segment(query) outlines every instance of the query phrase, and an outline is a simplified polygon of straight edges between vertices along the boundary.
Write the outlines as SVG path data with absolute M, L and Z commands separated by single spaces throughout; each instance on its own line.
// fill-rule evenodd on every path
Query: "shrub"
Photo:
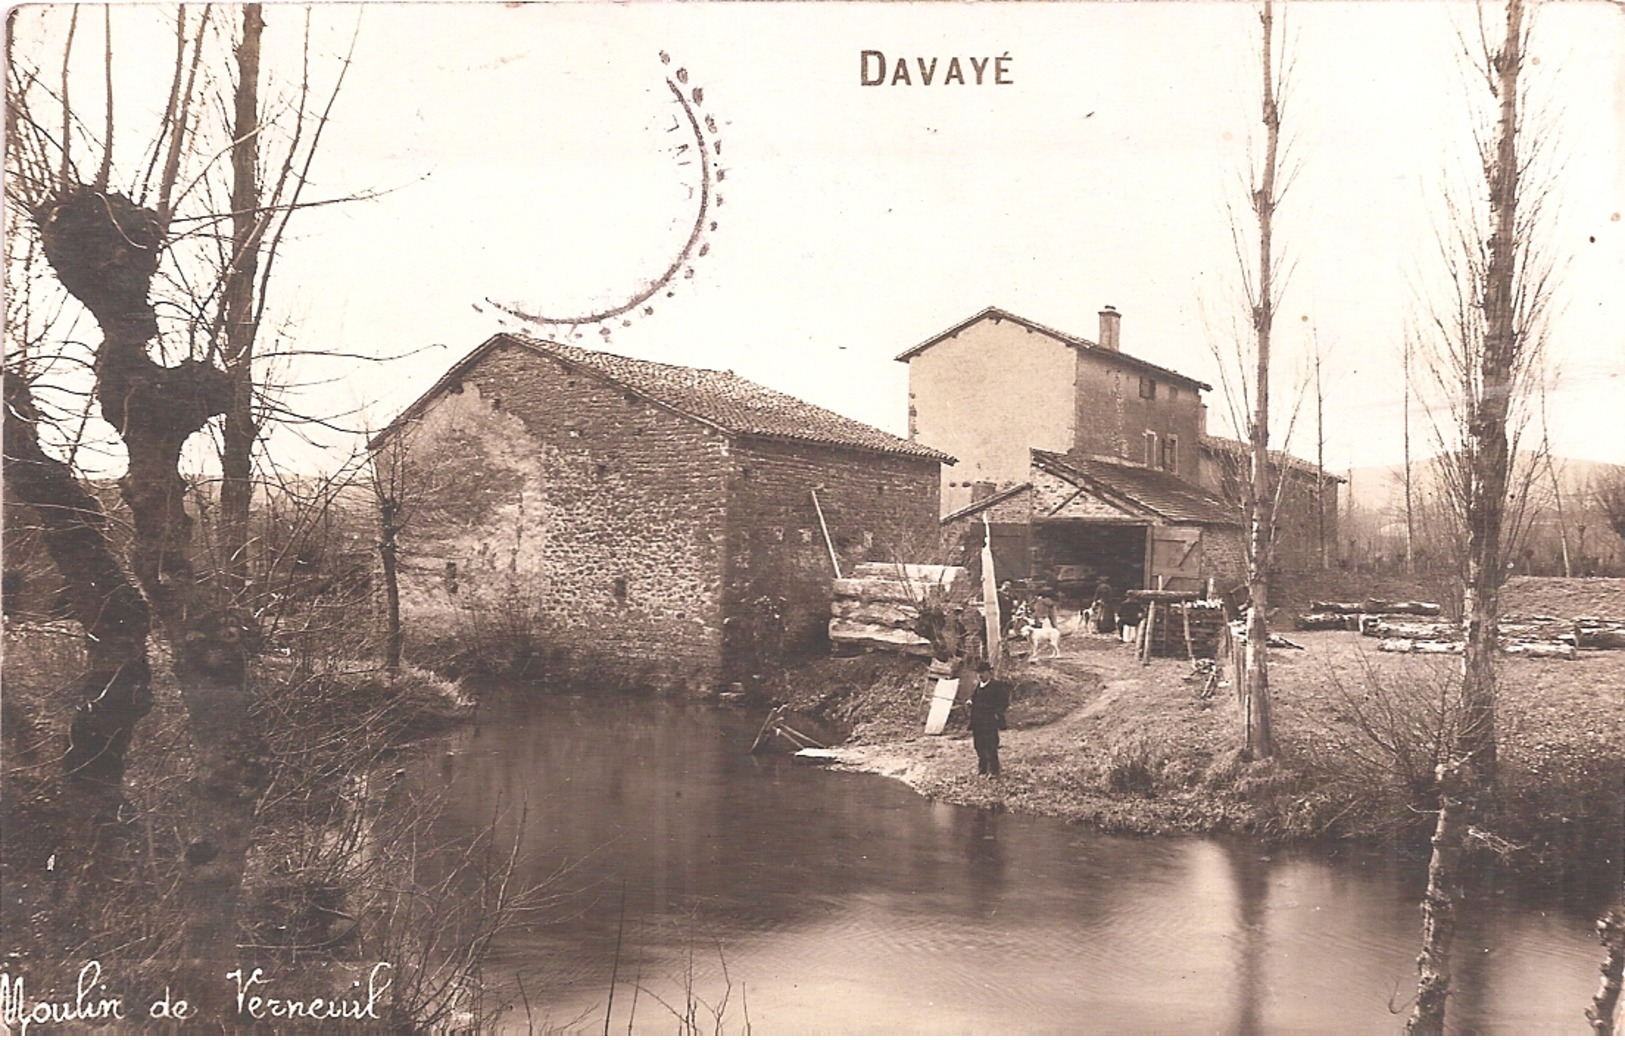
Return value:
M 1105 788 L 1113 793 L 1149 796 L 1154 795 L 1165 756 L 1155 752 L 1149 739 L 1142 734 L 1116 741 L 1106 752 L 1102 781 Z

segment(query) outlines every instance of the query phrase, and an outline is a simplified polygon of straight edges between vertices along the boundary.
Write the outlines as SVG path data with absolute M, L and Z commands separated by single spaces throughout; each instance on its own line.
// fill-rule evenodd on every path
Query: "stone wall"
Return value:
M 405 432 L 414 475 L 408 482 L 409 521 L 402 537 L 402 607 L 409 647 L 444 638 L 480 638 L 545 655 L 548 675 L 624 684 L 705 689 L 719 678 L 722 646 L 722 577 L 728 446 L 722 434 L 587 374 L 513 344 L 494 349 L 465 374 L 461 385 L 441 394 Z
M 1200 475 L 1199 440 L 1202 420 L 1200 394 L 1194 387 L 1144 373 L 1140 368 L 1107 350 L 1080 351 L 1075 392 L 1077 413 L 1074 449 L 1085 454 L 1108 455 L 1170 471 L 1194 484 Z M 1164 453 L 1171 438 L 1177 443 L 1176 459 L 1165 459 Z M 1147 457 L 1147 433 L 1155 436 L 1155 458 Z
M 1305 573 L 1320 569 L 1320 514 L 1315 491 L 1317 480 L 1315 473 L 1295 465 L 1287 468 L 1278 507 L 1273 572 L 1289 574 Z M 1231 451 L 1204 448 L 1202 455 L 1201 483 L 1233 506 L 1239 518 L 1249 466 L 1248 459 Z M 1339 485 L 1335 478 L 1327 477 L 1324 484 L 1325 540 L 1329 555 L 1336 557 L 1339 535 Z
M 863 560 L 925 562 L 935 553 L 939 502 L 939 463 L 931 460 L 807 444 L 744 439 L 735 442 L 729 469 L 730 493 L 726 608 L 730 668 L 740 679 L 783 657 L 820 650 L 826 646 L 833 567 L 813 499 L 814 488 L 843 574 Z
M 1204 528 L 1202 535 L 1202 564 L 1203 576 L 1213 578 L 1216 591 L 1222 592 L 1246 581 L 1244 546 L 1245 531 L 1239 527 L 1213 527 Z
M 1072 447 L 1075 417 L 1074 384 L 1078 363 L 1076 350 L 1050 335 L 1035 331 L 1020 323 L 989 315 L 909 358 L 909 437 L 958 458 L 957 465 L 942 468 L 942 509 L 949 514 L 972 503 L 974 484 L 986 482 L 1003 488 L 1027 479 L 1032 447 L 1064 453 Z

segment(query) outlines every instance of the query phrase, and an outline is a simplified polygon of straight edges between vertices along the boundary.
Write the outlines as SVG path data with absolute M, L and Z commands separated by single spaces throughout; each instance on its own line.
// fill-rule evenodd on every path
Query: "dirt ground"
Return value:
M 1457 658 L 1379 653 L 1375 641 L 1347 632 L 1293 633 L 1303 649 L 1270 652 L 1275 759 L 1249 764 L 1238 754 L 1240 716 L 1228 682 L 1204 701 L 1200 675 L 1182 658 L 1140 662 L 1131 648 L 1115 640 L 1071 631 L 1058 661 L 1016 662 L 1008 671 L 1017 688 L 1003 742 L 1003 777 L 979 778 L 968 732 L 960 721 L 939 737 L 923 736 L 925 664 L 885 655 L 823 663 L 831 671 L 884 668 L 889 693 L 880 707 L 862 692 L 862 680 L 849 683 L 840 710 L 859 722 L 850 741 L 838 749 L 837 767 L 895 777 L 930 797 L 954 803 L 1061 817 L 1129 833 L 1238 832 L 1269 839 L 1425 840 L 1427 789 L 1439 719 L 1449 717 Z M 1521 868 L 1562 870 L 1565 858 L 1602 856 L 1618 866 L 1625 793 L 1625 652 L 1593 652 L 1573 661 L 1500 658 L 1501 817 L 1485 839 Z

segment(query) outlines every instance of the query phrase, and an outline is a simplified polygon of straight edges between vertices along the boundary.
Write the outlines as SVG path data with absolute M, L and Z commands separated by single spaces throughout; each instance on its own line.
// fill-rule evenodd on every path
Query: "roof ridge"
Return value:
M 670 412 L 732 436 L 782 440 L 952 463 L 953 457 L 934 448 L 748 378 L 734 371 L 680 364 L 585 348 L 516 332 L 501 331 L 452 366 L 441 378 L 369 443 L 375 444 L 425 407 L 461 375 L 503 344 L 576 368 Z
M 996 305 L 989 305 L 977 313 L 909 348 L 896 356 L 893 360 L 906 361 L 941 341 L 955 335 L 987 317 L 993 317 L 1014 322 L 1033 331 L 1041 332 L 1070 347 L 1087 349 L 1094 356 L 1120 359 L 1132 366 L 1148 369 L 1165 377 L 1172 377 L 1206 391 L 1212 391 L 1212 386 L 1196 378 L 1120 350 L 1105 348 L 1095 341 L 1074 335 L 1022 316 Z

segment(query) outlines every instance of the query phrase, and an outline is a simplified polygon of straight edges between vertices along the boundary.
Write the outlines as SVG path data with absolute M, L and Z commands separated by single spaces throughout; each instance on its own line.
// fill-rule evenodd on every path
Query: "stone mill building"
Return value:
M 844 570 L 863 560 L 904 560 L 937 544 L 940 468 L 950 456 L 725 372 L 646 361 L 506 333 L 495 335 L 459 362 L 372 441 L 377 466 L 397 478 L 405 526 L 400 537 L 402 613 L 408 648 L 476 640 L 533 654 L 548 675 L 636 686 L 699 689 L 743 679 L 780 658 L 823 648 L 836 560 Z

